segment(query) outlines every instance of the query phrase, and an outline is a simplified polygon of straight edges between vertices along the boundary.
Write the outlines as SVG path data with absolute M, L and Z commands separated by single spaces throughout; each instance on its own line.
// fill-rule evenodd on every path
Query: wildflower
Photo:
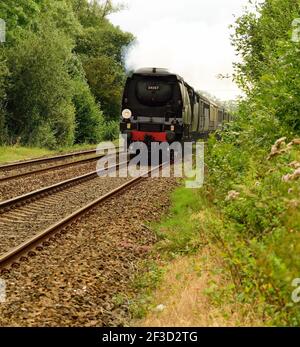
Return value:
M 286 139 L 286 137 L 281 137 L 283 138 L 278 139 L 272 147 L 271 149 L 271 153 L 269 155 L 267 159 L 269 160 L 273 157 L 282 153 L 286 151 L 286 149 L 281 149 L 281 147 L 286 145 L 285 141 Z
M 229 201 L 237 199 L 239 197 L 240 193 L 236 191 L 229 191 L 227 196 L 225 200 L 225 201 Z
M 288 166 L 293 168 L 296 169 L 300 168 L 300 163 L 296 161 L 292 161 L 294 162 L 291 162 Z
M 282 181 L 285 182 L 292 181 L 298 179 L 300 176 L 300 168 L 297 168 L 294 172 L 293 174 L 289 174 L 285 175 L 282 177 Z
M 293 179 L 296 179 L 300 177 L 300 168 L 298 168 L 298 170 L 297 168 L 293 174 Z
M 292 140 L 293 145 L 300 145 L 300 139 L 299 138 L 295 138 L 297 139 Z
M 290 174 L 286 174 L 288 175 L 284 175 L 282 178 L 282 181 L 285 182 L 287 182 L 291 180 L 291 176 L 293 175 Z
M 289 206 L 292 208 L 297 208 L 299 205 L 299 201 L 295 199 L 294 199 L 289 202 Z
M 157 306 L 154 310 L 154 311 L 159 312 L 165 311 L 163 310 L 167 307 L 165 305 L 161 304 Z
M 282 146 L 280 145 L 285 145 L 286 137 L 283 137 L 281 138 L 276 141 L 274 146 L 278 149 Z

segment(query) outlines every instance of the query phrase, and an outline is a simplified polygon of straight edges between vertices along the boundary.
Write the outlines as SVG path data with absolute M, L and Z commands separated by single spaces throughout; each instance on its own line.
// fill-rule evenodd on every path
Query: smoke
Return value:
M 208 1 L 196 0 L 127 0 L 129 10 L 112 15 L 111 19 L 113 23 L 120 25 L 122 29 L 132 32 L 137 38 L 136 42 L 132 45 L 126 53 L 126 63 L 127 71 L 142 67 L 164 67 L 180 75 L 197 90 L 205 90 L 221 99 L 226 100 L 236 97 L 240 92 L 236 85 L 229 79 L 220 80 L 217 75 L 231 75 L 233 71 L 232 62 L 236 60 L 234 50 L 230 43 L 230 31 L 228 26 L 234 22 L 233 13 L 241 13 L 243 4 L 247 3 L 247 0 L 212 0 Z

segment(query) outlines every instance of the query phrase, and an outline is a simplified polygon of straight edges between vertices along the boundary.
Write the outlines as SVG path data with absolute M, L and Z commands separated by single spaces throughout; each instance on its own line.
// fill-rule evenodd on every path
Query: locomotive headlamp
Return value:
M 125 119 L 130 119 L 132 115 L 132 114 L 131 110 L 127 109 L 124 109 L 122 112 L 122 117 Z

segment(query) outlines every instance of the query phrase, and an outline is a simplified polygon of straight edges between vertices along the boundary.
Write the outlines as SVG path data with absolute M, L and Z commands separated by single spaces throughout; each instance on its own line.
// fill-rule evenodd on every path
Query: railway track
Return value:
M 12 180 L 21 178 L 35 174 L 66 168 L 76 165 L 92 162 L 100 159 L 104 155 L 92 155 L 97 153 L 95 150 L 89 150 L 87 151 L 77 152 L 63 155 L 45 158 L 41 158 L 32 160 L 13 163 L 0 166 L 0 183 L 4 183 Z M 71 160 L 74 158 L 84 156 L 90 156 L 85 158 L 75 160 Z M 61 162 L 61 163 L 49 166 L 48 163 Z M 117 147 L 116 149 L 118 150 L 121 148 Z M 35 168 L 37 164 L 39 167 Z M 107 148 L 108 151 L 111 148 Z M 13 174 L 10 173 L 13 172 Z
M 0 215 L 16 207 L 19 207 L 33 202 L 39 198 L 41 198 L 74 186 L 98 177 L 98 172 L 94 170 L 86 174 L 72 178 L 44 188 L 39 189 L 29 193 L 21 195 L 11 199 L 1 202 L 0 203 Z M 123 165 L 122 163 L 115 166 L 110 167 L 110 169 Z
M 0 225 L 2 232 L 0 236 L 0 244 L 6 251 L 1 250 L 0 263 L 0 273 L 7 271 L 9 268 L 19 266 L 20 262 L 26 261 L 30 257 L 36 255 L 37 252 L 48 246 L 50 242 L 57 239 L 67 232 L 68 229 L 84 215 L 88 215 L 93 208 L 141 181 L 153 170 L 158 170 L 164 165 L 161 165 L 153 169 L 149 169 L 143 176 L 128 180 L 113 178 L 115 185 L 107 192 L 102 193 L 100 197 L 95 190 L 96 186 L 90 186 L 85 190 L 83 185 L 95 177 L 96 172 L 69 180 L 53 186 L 15 198 L 0 204 L 0 209 L 2 213 L 0 216 Z M 57 223 L 57 213 L 64 204 L 65 199 L 74 200 L 73 198 L 80 195 L 86 196 L 81 202 L 81 207 L 77 203 L 77 208 L 74 213 L 74 204 L 71 204 L 70 208 L 67 213 L 61 214 L 60 219 Z M 88 192 L 92 190 L 96 195 L 93 200 Z M 45 221 L 49 222 L 47 227 L 45 227 Z M 48 213 L 47 207 L 51 211 Z M 70 192 L 73 188 L 73 194 Z M 120 166 L 126 163 L 121 163 Z M 53 206 L 58 207 L 53 209 Z M 5 240 L 8 240 L 5 245 Z
M 0 254 L 31 236 L 41 229 L 48 226 L 83 206 L 108 190 L 115 188 L 119 183 L 124 183 L 125 179 L 118 178 L 100 177 L 98 175 L 106 170 L 97 172 L 95 170 L 86 174 L 25 194 L 0 203 Z M 123 162 L 108 168 L 105 170 L 117 169 L 128 162 Z

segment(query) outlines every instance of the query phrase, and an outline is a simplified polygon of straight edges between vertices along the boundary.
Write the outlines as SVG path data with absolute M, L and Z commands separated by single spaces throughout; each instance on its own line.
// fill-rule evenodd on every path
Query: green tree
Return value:
M 72 82 L 67 70 L 66 65 L 71 58 L 72 42 L 53 27 L 45 24 L 44 29 L 37 34 L 33 33 L 28 33 L 27 39 L 19 42 L 18 46 L 12 48 L 7 52 L 11 83 L 8 92 L 8 103 L 7 107 L 9 115 L 7 121 L 10 136 L 14 139 L 20 137 L 22 143 L 27 144 L 45 145 L 52 147 L 56 145 L 72 145 L 74 138 L 75 116 L 75 111 L 72 102 Z M 45 136 L 45 130 L 49 130 L 49 134 Z
M 109 5 L 105 11 L 105 3 L 100 4 L 94 2 L 89 5 L 79 7 L 78 13 L 78 17 L 83 27 L 83 30 L 77 39 L 76 52 L 81 57 L 86 74 L 88 82 L 96 99 L 101 105 L 107 120 L 113 119 L 117 119 L 120 109 L 120 104 L 122 91 L 125 80 L 125 71 L 124 54 L 129 45 L 133 42 L 134 38 L 131 34 L 122 32 L 119 28 L 112 25 L 105 17 L 109 12 L 117 10 Z M 82 5 L 82 1 L 78 2 Z
M 96 142 L 115 133 L 115 123 L 105 122 L 104 117 L 108 122 L 119 114 L 122 87 L 125 77 L 124 52 L 133 39 L 132 35 L 123 32 L 108 21 L 107 15 L 120 9 L 119 5 L 115 7 L 110 0 L 102 1 L 74 0 L 8 0 L 0 3 L 0 17 L 7 22 L 7 42 L 0 47 L 0 131 L 1 141 L 17 142 L 52 147 L 88 142 Z
M 235 33 L 232 38 L 233 44 L 241 57 L 241 62 L 235 65 L 235 79 L 240 86 L 246 93 L 248 97 L 248 105 L 253 110 L 258 109 L 275 116 L 284 124 L 291 127 L 296 130 L 300 129 L 299 109 L 300 101 L 300 81 L 299 77 L 300 57 L 300 42 L 292 42 L 292 23 L 294 19 L 300 17 L 300 2 L 293 0 L 267 0 L 264 2 L 256 5 L 256 14 L 249 11 L 237 19 L 235 26 Z
M 118 117 L 120 110 L 120 103 L 124 81 L 124 72 L 121 66 L 108 56 L 98 56 L 100 57 L 89 58 L 84 64 L 87 78 L 91 89 L 96 98 L 101 104 L 107 120 L 119 118 Z

